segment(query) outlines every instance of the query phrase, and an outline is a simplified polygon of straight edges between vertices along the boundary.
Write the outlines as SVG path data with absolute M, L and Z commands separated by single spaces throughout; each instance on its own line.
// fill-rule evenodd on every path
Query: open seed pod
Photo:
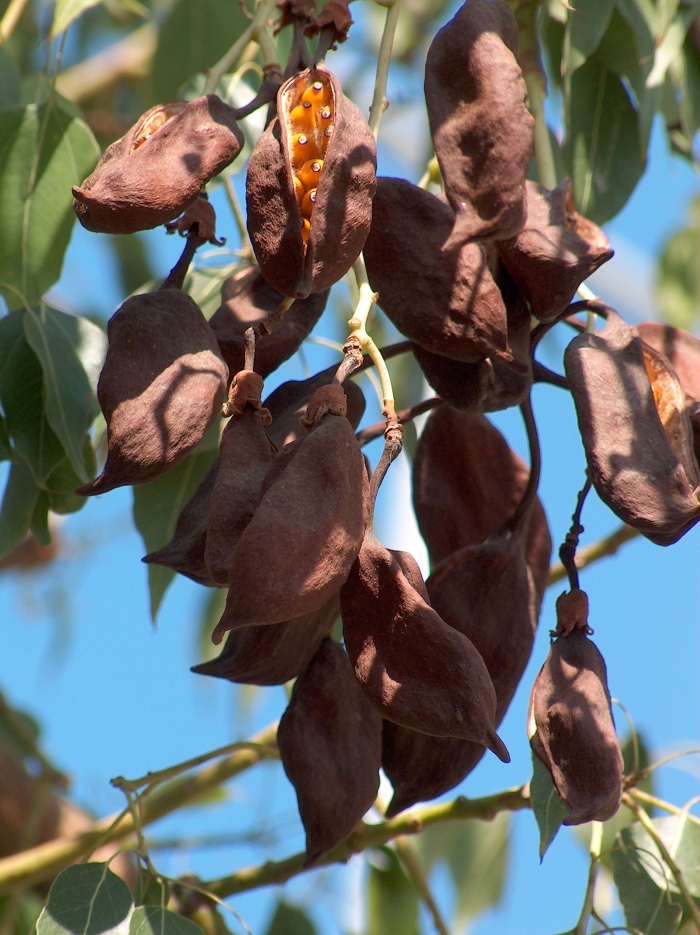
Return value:
M 162 287 L 157 292 L 129 297 L 108 322 L 108 352 L 98 383 L 97 396 L 108 427 L 108 455 L 103 471 L 96 480 L 78 489 L 81 496 L 100 494 L 119 486 L 144 483 L 166 472 L 186 456 L 199 442 L 216 417 L 225 394 L 228 371 L 219 353 L 214 335 L 196 303 L 185 293 L 176 288 Z
M 615 312 L 609 310 L 606 328 L 599 334 L 581 334 L 570 343 L 564 357 L 566 375 L 576 408 L 591 479 L 600 497 L 617 516 L 659 545 L 669 545 L 676 541 L 700 519 L 700 505 L 695 492 L 698 485 L 698 469 L 692 449 L 692 426 L 670 367 L 650 368 L 654 382 L 652 391 L 641 339 Z M 680 432 L 672 446 L 664 425 L 672 436 Z M 664 361 L 657 354 L 657 363 Z
M 365 694 L 385 718 L 405 727 L 438 737 L 458 737 L 484 744 L 506 762 L 510 759 L 506 749 L 495 731 L 496 695 L 482 658 L 468 639 L 445 623 L 410 583 L 396 558 L 368 532 L 346 582 L 341 589 L 341 606 L 345 644 L 357 678 Z
M 306 670 L 297 681 L 288 707 L 280 721 L 277 738 L 284 771 L 296 790 L 300 816 L 306 832 L 306 866 L 310 866 L 348 837 L 375 800 L 379 784 L 379 769 L 381 762 L 381 718 L 364 696 L 355 679 L 346 653 L 338 643 L 325 639 Z
M 219 465 L 219 457 L 217 456 L 191 497 L 182 510 L 178 518 L 173 538 L 164 547 L 145 556 L 142 561 L 148 564 L 161 565 L 186 576 L 200 584 L 210 587 L 217 586 L 205 561 L 205 552 L 207 537 L 209 505 L 215 483 Z
M 552 644 L 546 661 L 535 681 L 531 695 L 528 728 L 532 750 L 549 770 L 557 793 L 570 812 L 563 824 L 574 825 L 594 820 L 606 821 L 616 813 L 620 804 L 624 765 L 614 726 L 605 663 L 595 644 L 588 639 L 585 622 L 583 628 L 576 627 L 567 635 L 559 635 Z
M 273 421 L 267 430 L 268 434 L 280 449 L 306 434 L 305 430 L 300 422 L 313 395 L 318 388 L 332 383 L 338 366 L 335 365 L 303 381 L 288 381 L 280 385 L 266 398 L 264 405 L 270 411 Z M 342 387 L 346 396 L 347 418 L 354 431 L 357 427 L 365 411 L 365 400 L 363 392 L 354 381 L 348 379 L 343 382 Z
M 73 188 L 74 208 L 80 222 L 87 230 L 117 234 L 126 234 L 155 227 L 177 217 L 196 199 L 202 187 L 236 158 L 243 144 L 243 135 L 236 122 L 233 110 L 215 95 L 208 95 L 187 103 L 181 102 L 157 105 L 143 115 L 126 135 L 108 147 L 94 171 L 81 186 Z
M 225 611 L 212 636 L 217 644 L 227 630 L 248 625 L 278 623 L 318 609 L 334 595 L 345 580 L 359 549 L 364 531 L 368 484 L 363 458 L 352 428 L 345 415 L 345 396 L 340 386 L 335 384 L 318 389 L 307 408 L 308 435 L 297 441 L 291 459 L 287 455 L 288 445 L 279 452 L 268 471 L 275 476 L 270 486 L 264 480 L 259 507 L 234 548 L 229 573 L 229 589 Z M 284 463 L 283 471 L 278 471 L 277 462 L 280 458 Z
M 303 298 L 314 292 L 323 292 L 345 274 L 362 250 L 370 226 L 375 185 L 376 149 L 374 138 L 362 113 L 343 93 L 338 79 L 320 65 L 290 78 L 278 91 L 276 118 L 258 140 L 249 163 L 246 192 L 248 229 L 258 263 L 268 284 L 285 296 Z
M 449 244 L 463 243 L 469 239 L 502 239 L 514 236 L 524 225 L 527 210 L 525 183 L 533 147 L 533 120 L 525 106 L 526 86 L 516 59 L 518 28 L 511 10 L 503 0 L 467 0 L 451 21 L 438 31 L 428 51 L 425 76 L 425 93 L 431 132 L 448 199 L 456 215 L 453 234 Z
M 256 326 L 265 321 L 279 309 L 284 297 L 267 283 L 258 267 L 254 266 L 238 272 L 224 281 L 222 288 L 222 304 L 209 321 L 217 339 L 221 353 L 228 366 L 231 377 L 244 368 L 245 343 L 244 334 L 247 328 Z M 325 291 L 294 302 L 271 332 L 256 338 L 254 371 L 265 377 L 297 351 L 324 312 L 329 292 Z
M 609 240 L 599 227 L 576 212 L 571 182 L 567 179 L 551 192 L 530 181 L 526 181 L 527 203 L 527 218 L 523 229 L 514 237 L 497 242 L 498 253 L 509 273 L 530 303 L 532 314 L 542 321 L 552 321 L 568 306 L 580 284 L 613 255 Z
M 254 626 L 238 628 L 229 632 L 224 648 L 219 657 L 193 667 L 192 672 L 226 679 L 232 682 L 267 686 L 281 684 L 299 676 L 304 672 L 324 638 L 328 636 L 340 612 L 338 595 L 334 595 L 327 603 L 317 610 L 290 620 L 267 626 Z
M 234 376 L 229 400 L 236 396 L 238 390 L 244 390 L 239 401 L 240 413 L 233 413 L 221 436 L 219 466 L 209 504 L 205 556 L 205 561 L 215 583 L 220 586 L 227 587 L 233 553 L 237 542 L 255 513 L 263 480 L 277 450 L 262 426 L 271 419 L 269 412 L 261 406 L 262 379 L 258 374 L 243 370 Z
M 472 243 L 449 249 L 445 247 L 455 218 L 451 208 L 435 196 L 401 179 L 379 178 L 373 206 L 372 226 L 364 248 L 364 253 L 370 285 L 379 295 L 379 304 L 402 334 L 428 351 L 464 362 L 475 363 L 488 356 L 512 360 L 507 340 L 507 315 L 501 294 L 490 272 L 485 251 L 481 245 Z

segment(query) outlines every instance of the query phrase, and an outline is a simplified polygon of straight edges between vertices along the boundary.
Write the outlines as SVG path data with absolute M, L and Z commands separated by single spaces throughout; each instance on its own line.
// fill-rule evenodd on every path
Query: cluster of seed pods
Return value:
M 223 282 L 221 306 L 208 322 L 182 287 L 191 252 L 157 291 L 128 299 L 109 322 L 109 349 L 97 392 L 108 427 L 108 458 L 99 478 L 78 491 L 87 496 L 164 474 L 196 448 L 222 406 L 226 419 L 218 456 L 182 510 L 171 540 L 143 560 L 172 569 L 207 587 L 227 588 L 226 607 L 212 635 L 222 654 L 193 671 L 239 683 L 271 685 L 297 680 L 278 732 L 282 764 L 296 791 L 310 866 L 346 839 L 376 798 L 381 766 L 394 787 L 389 816 L 453 788 L 473 770 L 488 748 L 507 763 L 509 754 L 497 733 L 529 661 L 549 571 L 551 538 L 534 477 L 483 413 L 525 403 L 540 371 L 532 360 L 538 337 L 572 312 L 570 304 L 581 282 L 613 254 L 604 233 L 575 210 L 570 182 L 549 192 L 526 179 L 534 141 L 517 54 L 518 25 L 503 0 L 468 0 L 435 38 L 427 56 L 425 90 L 432 137 L 444 181 L 444 198 L 401 179 L 375 179 L 376 150 L 368 123 L 323 63 L 297 68 L 278 90 L 273 114 L 251 157 L 247 178 L 247 224 L 257 261 Z M 566 350 L 564 383 L 573 396 L 593 486 L 612 511 L 659 545 L 671 544 L 700 519 L 700 343 L 684 332 L 651 324 L 634 329 L 598 303 L 606 329 L 577 336 Z M 440 398 L 419 440 L 413 471 L 414 506 L 433 569 L 426 582 L 411 554 L 385 549 L 372 532 L 378 474 L 372 477 L 355 433 L 366 406 L 360 387 L 331 368 L 302 381 L 288 381 L 264 397 L 263 380 L 296 351 L 324 312 L 330 287 L 342 278 L 363 250 L 370 283 Z M 235 158 L 243 142 L 234 111 L 212 95 L 153 108 L 107 150 L 94 173 L 74 192 L 77 216 L 88 229 L 120 234 L 170 222 L 189 234 L 188 248 L 214 236 L 212 208 L 199 195 L 206 182 Z M 529 737 L 573 823 L 610 818 L 620 803 L 622 769 L 602 656 L 588 637 L 587 598 L 576 588 L 559 600 L 556 638 L 532 692 Z M 348 29 L 348 11 L 339 0 L 319 29 Z M 308 3 L 284 15 L 309 20 Z M 340 617 L 344 646 L 331 636 Z

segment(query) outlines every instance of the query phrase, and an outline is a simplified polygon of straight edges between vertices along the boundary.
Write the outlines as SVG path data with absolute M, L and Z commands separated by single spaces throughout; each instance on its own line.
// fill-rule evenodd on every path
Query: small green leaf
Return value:
M 202 935 L 202 929 L 192 921 L 161 907 L 149 905 L 136 908 L 132 914 L 129 929 L 129 935 Z
M 566 51 L 565 58 L 565 70 L 568 77 L 587 60 L 597 48 L 608 26 L 615 4 L 614 0 L 577 0 L 575 7 L 570 7 L 566 28 L 564 47 Z
M 49 501 L 48 494 L 42 490 L 39 497 L 36 502 L 30 523 L 30 530 L 41 546 L 46 546 L 50 544 L 51 540 L 51 535 L 48 524 L 48 519 Z
M 49 37 L 52 38 L 56 36 L 64 30 L 86 10 L 99 4 L 103 0 L 56 0 L 54 11 L 54 17 Z
M 42 368 L 36 356 L 26 340 L 23 325 L 24 312 L 18 311 L 0 320 L 0 402 L 5 413 L 6 427 L 17 452 L 26 462 L 38 487 L 43 487 L 48 476 L 66 456 L 60 442 L 49 425 L 44 406 L 44 381 Z
M 533 753 L 532 757 L 533 765 L 533 774 L 530 784 L 530 796 L 533 810 L 540 832 L 540 840 L 539 855 L 542 860 L 568 813 L 567 808 L 556 793 L 549 771 Z
M 280 900 L 277 904 L 274 913 L 266 930 L 266 935 L 316 935 L 316 928 L 301 907 Z
M 237 262 L 223 266 L 217 266 L 203 267 L 189 272 L 185 280 L 184 288 L 197 304 L 208 321 L 221 305 L 221 289 L 224 281 L 242 267 L 241 263 Z
M 663 873 L 663 865 L 654 846 L 645 854 L 639 851 L 633 829 L 642 827 L 634 824 L 622 831 L 611 854 L 613 876 L 624 911 L 627 924 L 647 935 L 674 935 L 678 928 L 682 914 L 682 907 L 674 902 L 672 894 L 666 886 L 658 887 L 647 871 L 648 864 L 653 858 L 657 877 Z
M 365 935 L 386 935 L 391 931 L 402 935 L 419 935 L 419 897 L 406 875 L 394 850 L 389 847 L 383 847 L 369 854 L 370 867 L 368 883 L 367 902 L 368 921 Z
M 58 279 L 75 218 L 72 208 L 72 186 L 80 184 L 94 167 L 99 155 L 99 149 L 89 128 L 77 115 L 75 108 L 55 93 L 47 102 L 0 112 L 0 215 L 3 219 L 3 236 L 0 242 L 0 290 L 11 310 L 37 304 L 42 296 Z
M 584 215 L 600 225 L 616 215 L 627 202 L 644 170 L 646 155 L 640 144 L 639 119 L 619 76 L 613 73 L 596 54 L 572 74 L 566 106 L 567 137 L 563 150 L 564 161 L 573 183 L 577 208 Z
M 44 375 L 46 408 L 48 421 L 62 445 L 77 475 L 84 484 L 89 479 L 83 451 L 84 439 L 94 416 L 94 396 L 87 376 L 75 351 L 75 341 L 70 338 L 70 331 L 77 331 L 77 321 L 70 316 L 42 304 L 38 312 L 28 308 L 24 315 L 24 335 L 41 363 Z
M 125 883 L 109 869 L 107 863 L 86 863 L 69 867 L 60 873 L 54 882 L 49 893 L 48 901 L 37 922 L 37 935 L 126 935 L 129 930 L 129 917 L 132 907 L 131 894 Z
M 144 867 L 140 867 L 139 873 L 134 890 L 134 902 L 136 906 L 151 905 L 165 907 L 169 898 L 170 888 L 168 882 L 160 878 Z
M 0 510 L 0 559 L 19 544 L 29 529 L 35 507 L 41 493 L 24 461 L 18 458 L 11 466 Z
M 205 70 L 217 62 L 247 27 L 249 22 L 244 15 L 239 4 L 232 4 L 227 0 L 176 0 L 160 30 L 158 42 L 151 72 L 153 101 L 165 101 L 177 99 L 180 87 L 194 75 Z
M 133 506 L 134 522 L 142 537 L 147 553 L 163 547 L 172 538 L 180 512 L 197 487 L 216 455 L 216 449 L 193 452 L 174 468 L 150 483 L 139 485 L 133 488 L 134 501 Z M 154 621 L 164 595 L 175 574 L 170 569 L 150 564 L 148 568 L 151 615 Z
M 20 71 L 17 63 L 5 45 L 0 45 L 0 110 L 13 109 L 19 104 L 21 81 Z

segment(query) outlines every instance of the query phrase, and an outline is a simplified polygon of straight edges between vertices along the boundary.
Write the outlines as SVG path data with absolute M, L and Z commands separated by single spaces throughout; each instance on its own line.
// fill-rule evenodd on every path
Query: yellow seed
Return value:
M 310 221 L 303 217 L 301 227 L 301 234 L 304 244 L 307 244 L 310 232 Z
M 309 159 L 302 167 L 299 172 L 299 177 L 306 191 L 311 189 L 317 187 L 319 176 L 323 168 L 323 159 Z
M 333 126 L 329 125 L 324 129 L 322 137 L 321 144 L 324 157 L 325 155 L 332 136 L 333 132 Z
M 301 181 L 297 176 L 293 176 L 294 189 L 297 200 L 301 206 L 305 194 L 305 190 L 303 185 Z
M 293 165 L 302 165 L 308 161 L 311 161 L 318 151 L 316 145 L 310 137 L 305 134 L 295 134 L 292 139 L 291 154 Z
M 305 135 L 313 131 L 315 124 L 315 116 L 314 109 L 310 101 L 303 104 L 301 104 L 293 108 L 290 114 L 290 120 L 293 131 L 301 133 Z
M 312 213 L 316 196 L 316 188 L 313 188 L 305 194 L 301 203 L 301 213 L 303 217 L 309 219 Z
M 330 86 L 320 81 L 316 81 L 303 92 L 301 99 L 302 104 L 308 101 L 314 104 L 327 105 L 332 102 L 332 94 Z

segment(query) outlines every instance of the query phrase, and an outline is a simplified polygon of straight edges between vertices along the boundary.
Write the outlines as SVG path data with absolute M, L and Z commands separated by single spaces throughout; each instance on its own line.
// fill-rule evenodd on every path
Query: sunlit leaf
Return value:
M 64 30 L 86 10 L 99 4 L 102 0 L 56 0 L 54 11 L 54 16 L 50 36 L 54 37 Z
M 530 784 L 530 796 L 533 810 L 540 832 L 540 840 L 539 853 L 541 860 L 569 812 L 557 794 L 550 775 L 547 769 L 536 756 L 532 753 L 533 775 Z
M 666 886 L 659 887 L 647 871 L 648 863 L 653 859 L 656 865 L 656 875 L 662 875 L 663 868 L 655 848 L 643 855 L 638 849 L 633 829 L 642 826 L 631 826 L 622 831 L 611 854 L 613 874 L 628 925 L 648 935 L 672 935 L 677 931 L 682 915 L 682 907 L 673 901 L 673 895 Z
M 202 929 L 192 921 L 159 906 L 147 905 L 135 909 L 131 917 L 129 928 L 129 935 L 202 935 Z
M 316 935 L 316 928 L 301 907 L 289 903 L 282 900 L 277 903 L 274 913 L 264 935 Z
M 52 885 L 46 906 L 40 915 L 37 925 L 37 935 L 126 935 L 129 931 L 129 919 L 132 908 L 131 894 L 125 883 L 111 871 L 106 863 L 85 863 L 69 867 L 60 873 Z
M 419 935 L 419 897 L 406 875 L 394 850 L 388 846 L 371 852 L 367 894 L 367 918 L 366 935 L 386 935 L 391 931 L 402 935 Z

